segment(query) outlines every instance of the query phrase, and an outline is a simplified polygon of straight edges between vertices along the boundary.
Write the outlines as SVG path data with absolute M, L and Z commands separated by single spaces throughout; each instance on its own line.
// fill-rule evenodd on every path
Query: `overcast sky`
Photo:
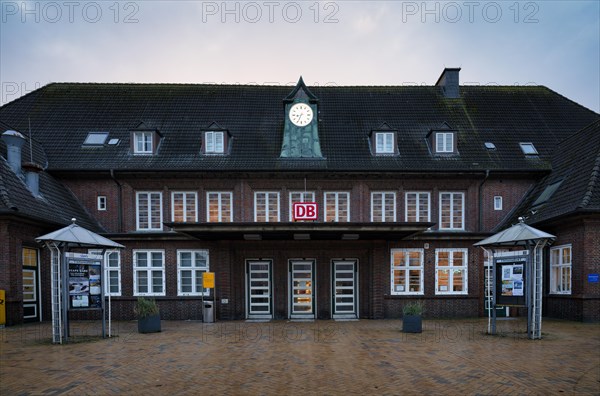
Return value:
M 1 1 L 0 5 L 0 78 L 3 104 L 49 82 L 140 82 L 294 84 L 301 74 L 308 85 L 375 85 L 434 84 L 444 67 L 461 67 L 461 84 L 543 85 L 595 111 L 600 112 L 600 1 L 458 1 L 454 2 L 392 1 L 260 1 L 253 2 L 191 1 Z

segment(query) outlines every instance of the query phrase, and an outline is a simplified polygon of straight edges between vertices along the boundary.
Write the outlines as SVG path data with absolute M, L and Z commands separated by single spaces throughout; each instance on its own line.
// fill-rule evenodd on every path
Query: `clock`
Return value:
M 303 127 L 311 123 L 313 117 L 313 113 L 312 109 L 308 104 L 304 103 L 296 103 L 290 108 L 289 113 L 289 118 L 294 125 L 301 127 Z

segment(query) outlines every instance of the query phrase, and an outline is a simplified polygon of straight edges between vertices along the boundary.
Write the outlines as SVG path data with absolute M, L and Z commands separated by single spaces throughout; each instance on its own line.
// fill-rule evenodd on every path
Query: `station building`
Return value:
M 419 299 L 426 304 L 426 318 L 486 316 L 486 265 L 489 261 L 474 243 L 516 222 L 518 217 L 558 237 L 545 254 L 544 315 L 584 321 L 600 321 L 600 247 L 600 115 L 542 86 L 459 86 L 459 68 L 446 68 L 433 86 L 347 86 L 307 87 L 301 78 L 295 86 L 164 84 L 101 84 L 53 83 L 0 107 L 0 242 L 0 289 L 6 290 L 7 324 L 50 319 L 49 253 L 34 242 L 36 237 L 69 224 L 74 216 L 78 224 L 126 246 L 122 251 L 106 253 L 106 292 L 111 294 L 113 319 L 133 319 L 133 304 L 139 295 L 157 299 L 163 320 L 202 319 L 201 301 L 215 293 L 218 320 L 271 319 L 401 318 L 403 304 Z M 204 291 L 199 276 L 207 270 L 216 273 L 216 289 Z M 300 218 L 294 207 L 315 209 L 316 219 Z M 77 317 L 95 318 L 95 311 Z

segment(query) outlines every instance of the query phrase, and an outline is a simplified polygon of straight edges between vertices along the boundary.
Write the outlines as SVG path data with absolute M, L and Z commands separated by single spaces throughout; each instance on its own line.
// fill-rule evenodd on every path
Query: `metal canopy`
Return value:
M 81 246 L 82 247 L 95 247 L 118 248 L 124 248 L 124 246 L 77 225 L 73 221 L 73 224 L 48 234 L 36 238 L 36 242 L 53 242 L 61 244 Z
M 532 227 L 525 224 L 523 218 L 519 218 L 519 223 L 479 242 L 474 244 L 474 246 L 505 246 L 526 245 L 529 243 L 542 240 L 555 240 L 555 236 Z

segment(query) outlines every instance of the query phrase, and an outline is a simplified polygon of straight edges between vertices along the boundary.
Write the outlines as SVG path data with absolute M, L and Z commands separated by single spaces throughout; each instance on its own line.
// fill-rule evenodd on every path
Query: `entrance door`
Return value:
M 491 283 L 493 278 L 492 275 L 492 259 L 489 257 L 487 249 L 484 253 L 484 269 L 485 267 L 484 276 L 484 307 L 485 315 L 488 316 L 491 309 L 490 304 L 490 298 L 493 298 L 493 286 Z M 509 316 L 509 307 L 496 307 L 496 317 L 505 317 Z M 503 249 L 499 249 L 498 252 L 505 251 L 509 250 Z
M 247 260 L 247 319 L 272 319 L 273 314 L 272 293 L 272 260 Z
M 290 260 L 290 318 L 315 318 L 314 269 L 314 260 Z
M 39 297 L 38 282 L 38 253 L 37 249 L 23 248 L 22 254 L 23 264 L 22 272 L 23 292 L 23 318 L 25 322 L 34 321 L 40 321 Z
M 332 278 L 333 284 L 332 286 L 333 318 L 358 318 L 357 287 L 358 282 L 357 275 L 357 260 L 334 260 L 332 264 Z

